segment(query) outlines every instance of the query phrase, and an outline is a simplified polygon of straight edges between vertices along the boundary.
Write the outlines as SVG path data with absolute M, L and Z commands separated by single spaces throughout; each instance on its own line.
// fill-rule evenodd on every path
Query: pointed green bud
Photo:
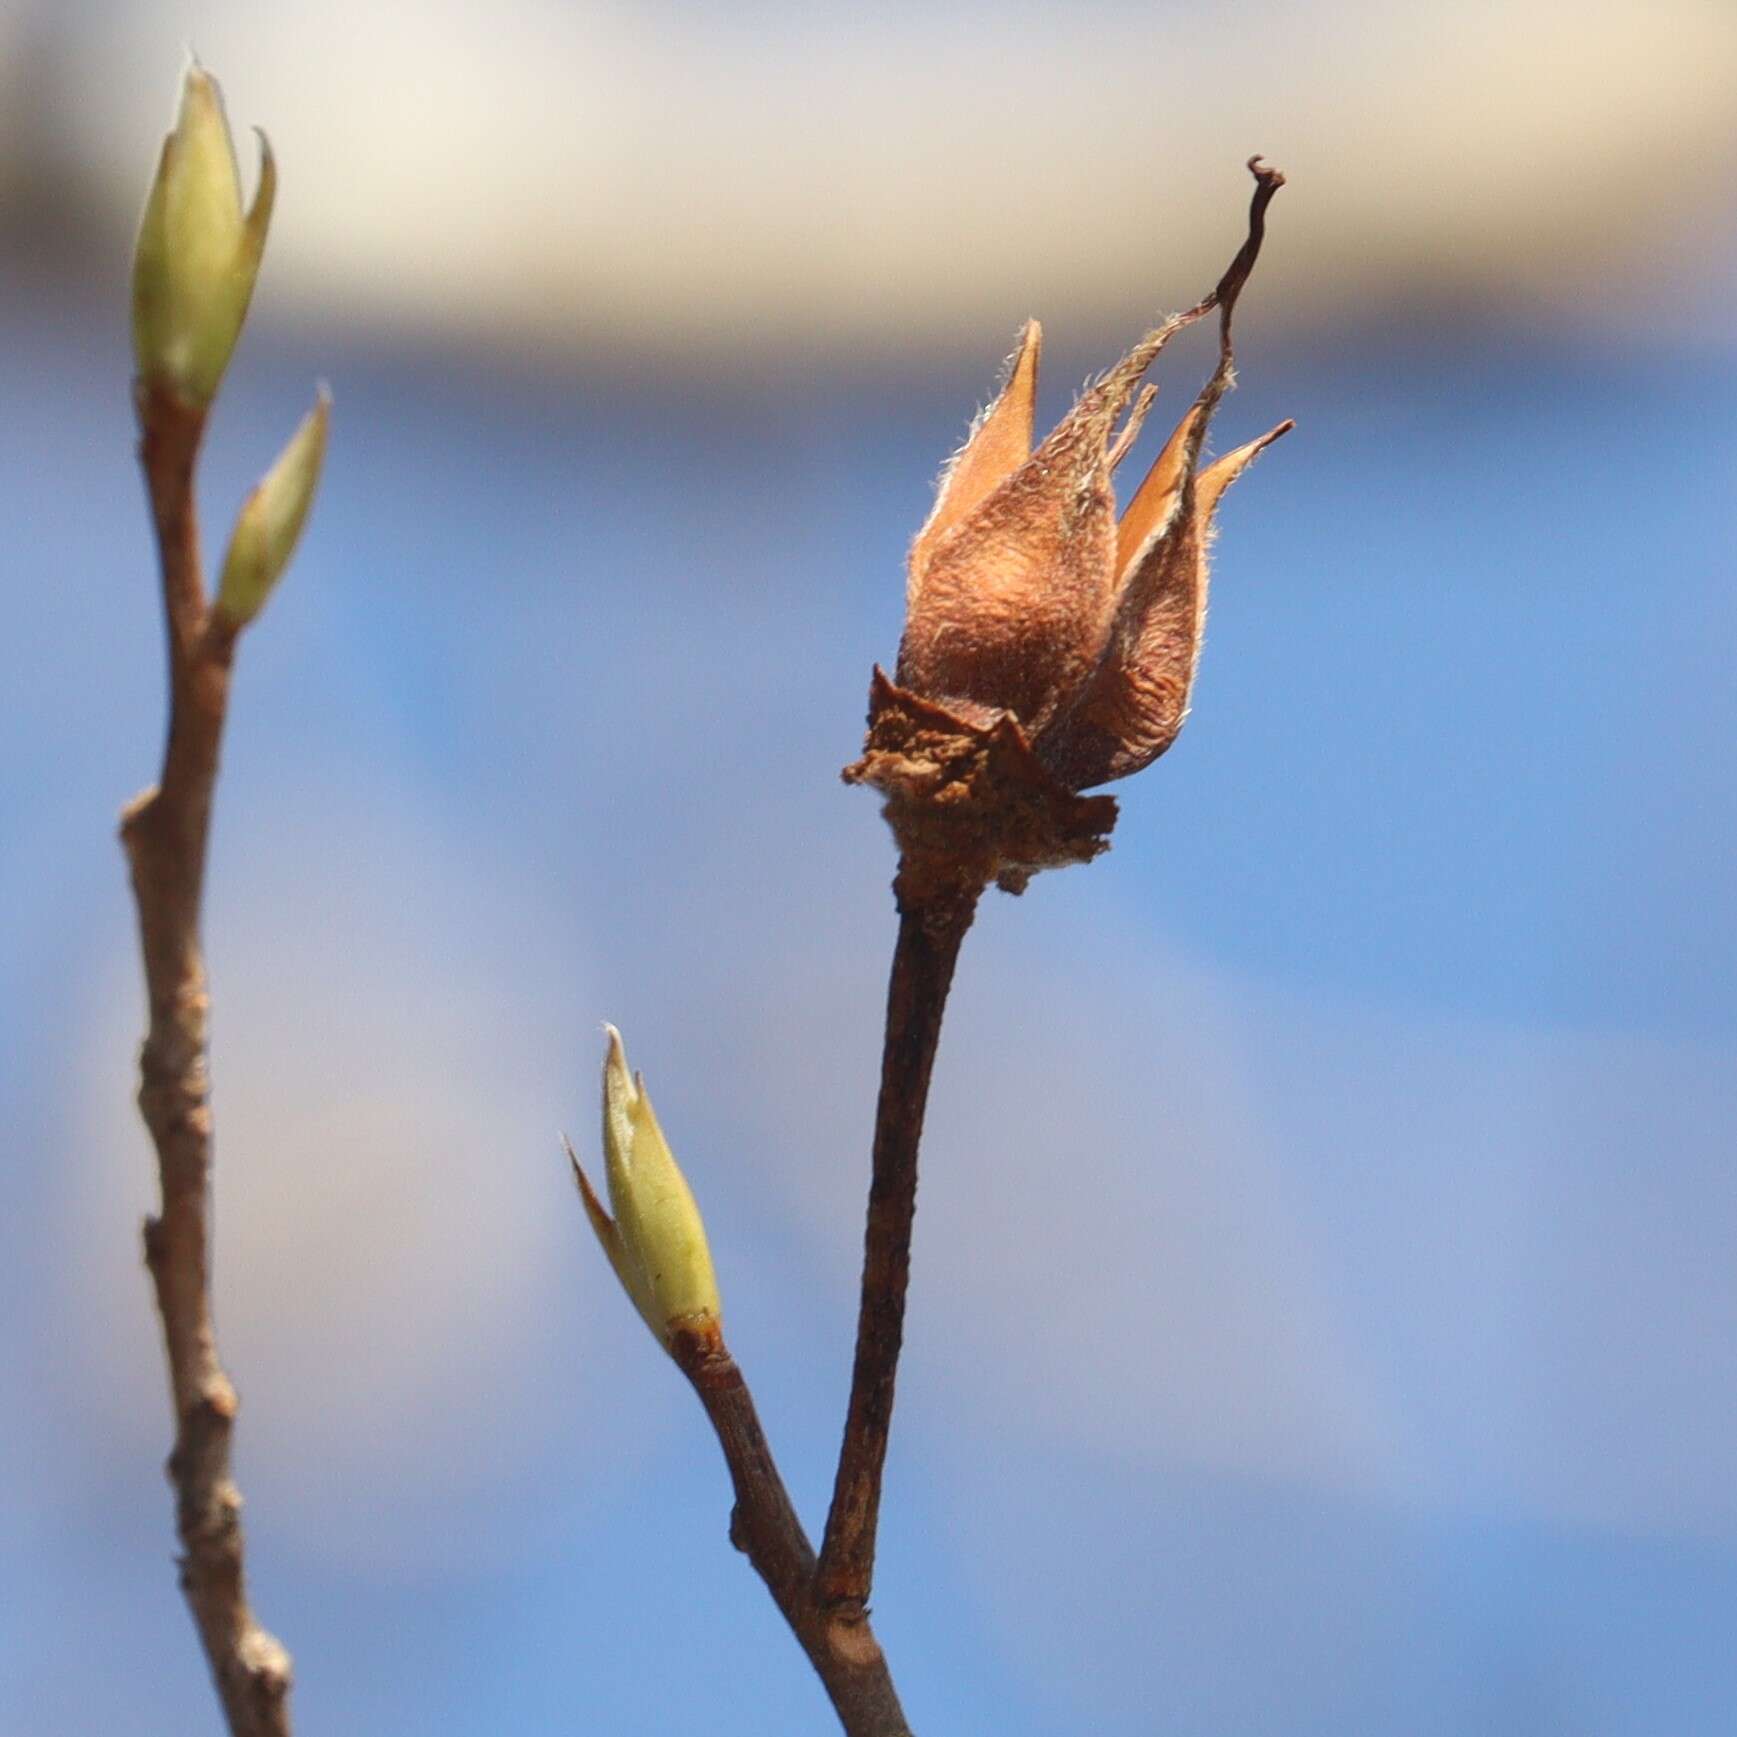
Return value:
M 272 468 L 249 495 L 237 519 L 222 572 L 217 608 L 233 628 L 243 628 L 258 615 L 291 559 L 313 503 L 325 457 L 331 398 L 323 384 L 311 409 Z
M 692 1194 L 665 1141 L 640 1076 L 630 1074 L 618 1031 L 606 1026 L 609 1043 L 603 1078 L 603 1129 L 607 1186 L 613 1221 L 596 1196 L 569 1143 L 568 1150 L 588 1218 L 622 1286 L 656 1337 L 668 1348 L 679 1330 L 714 1340 L 719 1332 L 721 1305 L 702 1219 Z
M 217 82 L 195 62 L 185 75 L 175 128 L 164 141 L 156 175 L 149 192 L 135 249 L 132 316 L 135 365 L 141 382 L 171 391 L 190 404 L 203 407 L 215 396 L 240 332 L 251 299 L 275 197 L 276 171 L 269 144 L 260 133 L 261 169 L 253 205 L 243 214 L 234 149 Z

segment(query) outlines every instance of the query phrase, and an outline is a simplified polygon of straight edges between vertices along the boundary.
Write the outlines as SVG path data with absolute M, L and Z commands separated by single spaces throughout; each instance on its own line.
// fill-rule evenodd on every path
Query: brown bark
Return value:
M 913 889 L 903 866 L 897 884 L 900 918 L 889 983 L 881 1083 L 877 1107 L 856 1350 L 846 1424 L 816 1580 L 821 1603 L 841 1622 L 864 1621 L 872 1584 L 881 1488 L 891 1422 L 909 1271 L 918 1171 L 918 1151 L 936 1048 L 958 952 L 975 913 L 978 889 L 969 884 L 949 890 Z
M 777 1469 L 742 1372 L 719 1339 L 678 1332 L 671 1352 L 694 1388 L 716 1432 L 733 1483 L 735 1501 L 730 1524 L 731 1541 L 748 1556 L 821 1679 L 847 1737 L 911 1737 L 885 1658 L 864 1612 L 841 1618 L 816 1598 L 813 1551 Z
M 150 1022 L 141 1055 L 140 1110 L 156 1149 L 162 1206 L 145 1225 L 145 1253 L 162 1322 L 176 1434 L 167 1469 L 176 1498 L 181 1584 L 202 1641 L 229 1730 L 236 1737 L 289 1737 L 290 1655 L 255 1621 L 247 1600 L 240 1496 L 229 1471 L 237 1396 L 218 1358 L 210 1295 L 210 1198 L 213 1147 L 207 1060 L 207 991 L 199 928 L 209 824 L 236 640 L 205 600 L 192 476 L 205 423 L 203 413 L 161 392 L 140 392 L 141 456 L 160 557 L 169 656 L 169 724 L 160 783 L 128 806 L 120 823 L 137 907 Z

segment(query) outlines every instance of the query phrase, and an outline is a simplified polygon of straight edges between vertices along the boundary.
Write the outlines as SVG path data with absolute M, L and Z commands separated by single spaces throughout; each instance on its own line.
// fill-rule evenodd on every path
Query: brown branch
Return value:
M 730 1540 L 747 1554 L 822 1681 L 847 1737 L 912 1737 L 868 1613 L 882 1473 L 886 1454 L 908 1276 L 921 1128 L 942 1016 L 960 946 L 974 916 L 981 880 L 923 872 L 906 862 L 895 884 L 901 918 L 889 985 L 885 1047 L 874 1146 L 860 1318 L 850 1406 L 823 1553 L 818 1562 L 778 1471 L 746 1383 L 713 1321 L 700 1330 L 678 1326 L 665 1342 L 705 1408 L 718 1438 L 735 1491 Z M 575 1160 L 575 1172 L 594 1223 L 605 1218 Z
M 775 1464 L 742 1372 L 717 1335 L 677 1331 L 671 1345 L 672 1355 L 694 1388 L 716 1432 L 736 1494 L 730 1529 L 731 1541 L 748 1556 L 821 1679 L 847 1737 L 911 1737 L 885 1659 L 864 1612 L 841 1616 L 816 1596 L 814 1553 Z
M 240 1495 L 230 1475 L 230 1445 L 238 1398 L 218 1359 L 210 1296 L 210 1197 L 212 1137 L 207 1061 L 207 990 L 199 927 L 210 815 L 236 639 L 204 597 L 193 481 L 205 414 L 163 391 L 139 391 L 142 462 L 160 555 L 169 658 L 169 725 L 160 784 L 127 806 L 120 825 L 136 900 L 149 1010 L 138 1102 L 157 1152 L 162 1208 L 145 1226 L 145 1252 L 163 1328 L 177 1436 L 166 1469 L 176 1496 L 181 1585 L 198 1628 L 230 1732 L 236 1737 L 288 1737 L 291 1661 L 283 1646 L 255 1622 L 246 1598 Z
M 958 951 L 975 913 L 979 887 L 917 887 L 911 864 L 904 863 L 895 886 L 901 916 L 890 975 L 880 1091 L 877 1106 L 858 1329 L 851 1392 L 832 1499 L 815 1583 L 822 1603 L 840 1622 L 865 1621 L 873 1573 L 882 1479 L 889 1436 L 909 1270 L 917 1182 L 918 1152 L 935 1052 Z

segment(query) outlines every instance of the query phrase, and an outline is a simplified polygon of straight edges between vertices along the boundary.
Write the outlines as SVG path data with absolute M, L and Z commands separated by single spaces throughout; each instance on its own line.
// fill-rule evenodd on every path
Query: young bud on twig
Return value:
M 192 406 L 205 407 L 215 396 L 240 332 L 252 295 L 275 197 L 276 172 L 268 140 L 260 132 L 261 168 L 253 205 L 243 214 L 235 153 L 217 82 L 195 62 L 185 75 L 175 129 L 165 138 L 156 176 L 149 192 L 135 249 L 132 316 L 135 363 L 141 384 L 169 390 Z
M 669 1349 L 680 1332 L 711 1342 L 719 1337 L 721 1305 L 703 1222 L 692 1194 L 665 1141 L 640 1075 L 630 1075 L 619 1033 L 610 1025 L 603 1077 L 603 1130 L 607 1186 L 613 1221 L 597 1198 L 569 1142 L 567 1149 L 588 1218 L 623 1288 L 656 1337 Z
M 249 495 L 238 516 L 224 563 L 218 597 L 218 610 L 233 628 L 243 628 L 258 615 L 291 559 L 312 506 L 324 463 L 331 398 L 322 384 L 313 406 L 269 472 Z

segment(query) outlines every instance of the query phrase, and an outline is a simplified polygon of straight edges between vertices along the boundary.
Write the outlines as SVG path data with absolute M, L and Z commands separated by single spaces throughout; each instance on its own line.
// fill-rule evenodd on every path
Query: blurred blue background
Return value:
M 811 1529 L 822 1518 L 846 1391 L 893 861 L 873 800 L 836 780 L 859 743 L 869 665 L 896 650 L 905 544 L 1023 317 L 1047 322 L 1046 422 L 1160 312 L 1195 300 L 1239 241 L 1252 150 L 1291 173 L 1240 321 L 1242 386 L 1218 421 L 1224 448 L 1292 414 L 1300 426 L 1227 501 L 1195 718 L 1169 757 L 1128 785 L 1112 854 L 986 906 L 967 947 L 937 1072 L 877 1593 L 877 1621 L 915 1725 L 926 1733 L 1713 1735 L 1737 1729 L 1737 824 L 1732 485 L 1737 447 L 1737 15 L 1725 0 L 1181 5 L 801 7 L 299 0 L 264 6 L 0 3 L 0 910 L 0 1115 L 7 1252 L 0 1271 L 0 1731 L 214 1732 L 218 1718 L 173 1580 L 164 1379 L 137 1236 L 155 1178 L 130 1097 L 142 998 L 114 815 L 154 774 L 162 720 L 160 628 L 127 405 L 124 287 L 133 220 L 189 41 L 225 82 L 233 122 L 271 130 L 284 183 L 256 312 L 221 401 L 202 481 L 211 544 L 324 377 L 337 395 L 331 467 L 303 555 L 242 655 L 219 802 L 207 927 L 215 993 L 220 1331 L 244 1401 L 238 1446 L 259 1612 L 295 1653 L 303 1731 L 797 1734 L 829 1728 L 823 1696 L 726 1532 L 727 1483 L 704 1419 L 618 1295 L 584 1229 L 555 1136 L 569 1126 L 592 1157 L 601 1019 L 619 1022 L 708 1215 L 735 1347 Z M 1162 372 L 1173 412 L 1211 364 L 1200 333 Z

